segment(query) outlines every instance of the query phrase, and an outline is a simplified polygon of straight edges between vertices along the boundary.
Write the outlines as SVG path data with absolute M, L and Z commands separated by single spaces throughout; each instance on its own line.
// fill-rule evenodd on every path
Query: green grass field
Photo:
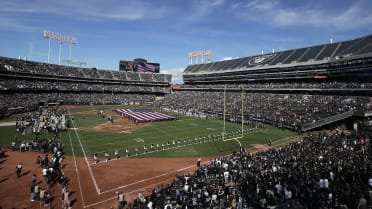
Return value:
M 74 114 L 82 111 L 97 110 L 101 110 L 110 111 L 119 106 L 94 106 L 83 108 L 71 109 L 70 112 L 74 117 L 73 123 L 74 129 L 64 132 L 60 135 L 61 139 L 65 146 L 66 155 L 71 155 L 73 151 L 76 156 L 84 156 L 83 149 L 87 157 L 91 157 L 96 152 L 100 158 L 104 152 L 108 152 L 110 156 L 114 156 L 114 150 L 118 150 L 121 156 L 125 156 L 125 149 L 128 148 L 132 158 L 137 151 L 139 157 L 183 157 L 206 156 L 214 156 L 225 155 L 239 150 L 240 143 L 247 149 L 251 149 L 250 144 L 266 144 L 269 139 L 273 140 L 273 144 L 284 144 L 295 138 L 297 134 L 289 131 L 275 128 L 267 125 L 263 126 L 256 123 L 253 123 L 243 128 L 245 130 L 244 137 L 237 140 L 226 140 L 241 136 L 240 130 L 242 129 L 241 124 L 226 122 L 225 127 L 226 134 L 223 138 L 221 133 L 225 130 L 223 121 L 215 119 L 201 119 L 183 116 L 174 121 L 165 121 L 153 122 L 145 127 L 128 132 L 116 133 L 86 131 L 79 129 L 82 127 L 92 127 L 102 123 L 107 123 L 107 120 L 94 115 L 86 115 Z M 15 126 L 0 126 L 1 137 L 0 140 L 1 145 L 9 147 L 15 132 Z M 31 140 L 35 137 L 31 134 L 17 135 L 18 141 L 25 140 Z M 42 131 L 41 137 L 46 138 L 51 137 L 51 134 Z M 148 147 L 146 155 L 144 153 L 144 144 Z M 155 151 L 151 152 L 150 145 L 153 144 Z M 155 149 L 157 144 L 159 144 L 159 150 Z M 117 116 L 114 120 L 122 120 Z M 11 118 L 6 121 L 12 121 Z

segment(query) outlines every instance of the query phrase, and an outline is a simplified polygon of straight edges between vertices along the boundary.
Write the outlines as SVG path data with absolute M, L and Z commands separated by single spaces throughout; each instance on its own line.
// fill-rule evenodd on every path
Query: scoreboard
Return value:
M 158 73 L 160 72 L 160 64 L 158 63 L 150 63 L 148 62 L 144 59 L 135 59 L 134 61 L 130 61 L 120 60 L 119 65 L 119 70 L 122 71 L 145 72 Z
M 133 64 L 135 63 L 132 61 L 126 61 L 120 60 L 119 65 L 119 71 L 134 71 Z

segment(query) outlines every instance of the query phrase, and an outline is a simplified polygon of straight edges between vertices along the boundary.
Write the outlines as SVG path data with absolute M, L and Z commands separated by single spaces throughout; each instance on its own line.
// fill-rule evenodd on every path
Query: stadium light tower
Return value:
M 57 33 L 44 30 L 43 33 L 44 38 L 48 38 L 49 39 L 48 52 L 48 63 L 50 63 L 50 41 L 51 39 L 56 40 L 59 42 L 59 66 L 61 63 L 61 52 L 62 42 L 70 43 L 69 44 L 69 56 L 71 61 L 71 45 L 77 43 L 77 38 L 71 37 Z
M 213 53 L 211 50 L 201 50 L 203 51 L 198 51 L 190 52 L 188 53 L 189 63 L 189 64 L 193 64 L 193 59 L 196 58 L 195 64 L 199 64 L 199 58 L 201 58 L 201 64 L 205 62 L 204 58 L 207 58 L 206 62 L 208 62 L 210 61 Z

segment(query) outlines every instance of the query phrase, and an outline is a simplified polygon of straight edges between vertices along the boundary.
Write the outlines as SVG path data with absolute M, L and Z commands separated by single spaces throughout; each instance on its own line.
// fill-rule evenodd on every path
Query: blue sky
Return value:
M 27 56 L 29 60 L 47 62 L 48 42 L 43 36 L 43 29 L 78 38 L 78 43 L 72 46 L 72 58 L 82 61 L 87 62 L 87 67 L 96 67 L 101 69 L 118 70 L 119 60 L 130 60 L 141 57 L 146 59 L 150 62 L 157 62 L 161 64 L 161 72 L 173 74 L 173 84 L 181 81 L 182 73 L 188 64 L 188 52 L 208 49 L 213 51 L 212 61 L 216 61 L 231 57 L 236 58 L 260 54 L 261 52 L 268 53 L 273 50 L 277 51 L 327 43 L 332 38 L 335 42 L 372 34 L 372 4 L 367 0 L 260 0 L 102 0 L 65 0 L 61 1 L 51 0 L 1 0 L 0 5 L 0 55 L 14 58 Z M 58 63 L 59 42 L 51 41 L 51 63 Z M 65 42 L 62 46 L 62 59 L 69 59 L 69 46 Z

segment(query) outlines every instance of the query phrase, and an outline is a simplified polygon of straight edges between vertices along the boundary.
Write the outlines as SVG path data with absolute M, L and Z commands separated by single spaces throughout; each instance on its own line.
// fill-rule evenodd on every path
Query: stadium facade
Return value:
M 239 97 L 239 92 L 247 93 L 246 103 L 255 103 L 260 105 L 245 105 L 244 118 L 267 122 L 279 126 L 301 131 L 305 131 L 346 120 L 354 125 L 347 125 L 355 127 L 355 119 L 363 118 L 363 120 L 369 121 L 371 101 L 372 89 L 372 34 L 351 40 L 301 48 L 278 52 L 208 63 L 189 65 L 182 74 L 185 85 L 173 87 L 173 90 L 199 94 L 203 97 L 207 97 L 215 92 L 228 92 L 227 97 L 229 120 L 237 121 L 241 120 L 239 105 L 233 104 L 239 101 L 233 98 Z M 200 107 L 201 111 L 221 115 L 221 108 L 208 108 Z M 312 107 L 315 103 L 318 107 Z M 272 110 L 262 110 L 268 108 Z
M 191 65 L 187 67 L 183 75 L 185 84 L 222 83 L 232 83 L 243 82 L 247 83 L 257 81 L 297 80 L 310 79 L 317 79 L 348 78 L 352 77 L 358 79 L 371 76 L 371 70 L 372 62 L 371 58 L 372 48 L 372 35 L 367 36 L 352 40 L 295 49 L 279 52 L 216 62 L 201 64 Z

